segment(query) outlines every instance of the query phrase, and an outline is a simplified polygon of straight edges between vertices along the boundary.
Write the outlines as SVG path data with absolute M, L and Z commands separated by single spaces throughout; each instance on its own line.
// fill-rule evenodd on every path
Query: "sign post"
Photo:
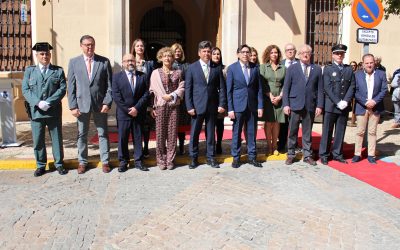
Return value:
M 357 42 L 363 43 L 363 54 L 369 53 L 369 44 L 372 43 L 376 44 L 378 41 L 379 31 L 376 29 L 371 29 L 378 25 L 382 20 L 384 13 L 382 4 L 380 0 L 354 0 L 352 7 L 352 16 L 356 23 L 366 29 L 357 29 Z

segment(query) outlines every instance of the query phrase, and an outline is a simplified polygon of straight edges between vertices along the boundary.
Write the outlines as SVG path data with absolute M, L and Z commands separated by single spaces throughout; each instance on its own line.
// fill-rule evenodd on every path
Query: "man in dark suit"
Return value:
M 228 67 L 227 76 L 228 117 L 233 121 L 233 129 L 231 153 L 233 157 L 232 167 L 237 169 L 240 165 L 241 136 L 243 124 L 247 122 L 247 143 L 249 163 L 250 164 L 256 167 L 262 167 L 261 163 L 257 162 L 256 144 L 257 122 L 257 117 L 262 117 L 263 111 L 263 86 L 258 67 L 254 64 L 249 62 L 250 48 L 248 45 L 244 44 L 237 49 L 237 55 L 239 60 Z
M 368 161 L 372 164 L 376 164 L 375 156 L 376 142 L 376 133 L 378 124 L 380 119 L 380 115 L 384 110 L 383 100 L 387 90 L 387 81 L 385 72 L 377 69 L 375 70 L 374 56 L 371 54 L 365 54 L 362 59 L 363 61 L 363 70 L 360 70 L 355 73 L 356 86 L 355 95 L 356 102 L 355 111 L 357 122 L 357 136 L 355 146 L 355 151 L 352 163 L 361 161 L 361 151 L 363 140 L 367 125 L 368 124 L 367 136 L 368 144 Z
M 109 164 L 109 154 L 110 148 L 108 134 L 107 114 L 111 107 L 112 101 L 111 88 L 112 74 L 110 62 L 107 58 L 101 56 L 94 53 L 95 49 L 95 41 L 93 37 L 88 35 L 83 35 L 80 40 L 80 44 L 83 54 L 71 59 L 69 63 L 68 72 L 68 97 L 69 107 L 73 116 L 77 117 L 78 129 L 78 139 L 77 143 L 78 151 L 78 159 L 79 163 L 77 171 L 79 175 L 85 172 L 88 164 L 88 144 L 87 140 L 91 115 L 93 115 L 93 119 L 97 129 L 99 139 L 100 155 L 103 172 L 107 173 L 111 171 Z
M 208 41 L 203 41 L 199 43 L 198 50 L 199 60 L 191 64 L 188 68 L 185 77 L 185 101 L 188 113 L 192 116 L 189 148 L 189 152 L 191 159 L 189 166 L 190 170 L 198 167 L 198 150 L 199 136 L 204 120 L 206 126 L 207 164 L 214 168 L 219 168 L 219 164 L 214 160 L 215 128 L 215 122 L 217 114 L 225 112 L 226 102 L 226 88 L 221 66 L 211 62 L 211 50 L 212 44 Z
M 327 165 L 330 152 L 332 152 L 333 160 L 347 164 L 347 162 L 343 157 L 342 147 L 349 113 L 351 110 L 351 101 L 354 95 L 355 81 L 354 74 L 351 67 L 348 65 L 343 65 L 343 61 L 347 48 L 348 47 L 342 44 L 338 44 L 332 47 L 332 55 L 333 63 L 325 67 L 323 73 L 323 80 L 325 96 L 324 115 L 321 141 L 319 149 L 319 154 L 322 164 Z M 335 134 L 332 149 L 330 144 L 332 139 L 333 128 L 335 128 Z
M 116 114 L 118 130 L 118 146 L 119 172 L 124 172 L 128 169 L 128 165 L 130 160 L 128 147 L 129 135 L 131 135 L 134 141 L 134 152 L 135 168 L 144 171 L 148 171 L 148 168 L 142 164 L 142 147 L 141 143 L 142 133 L 142 127 L 146 114 L 146 110 L 148 101 L 149 93 L 147 85 L 146 76 L 143 72 L 135 71 L 135 57 L 131 54 L 127 54 L 123 56 L 123 63 L 122 61 L 123 70 L 113 76 L 112 89 L 113 98 L 117 106 Z
M 311 143 L 312 139 L 311 135 L 314 118 L 322 113 L 323 105 L 323 92 L 322 71 L 320 67 L 310 62 L 311 58 L 312 48 L 308 45 L 302 45 L 299 50 L 300 62 L 289 67 L 286 74 L 285 78 L 283 94 L 283 104 L 285 114 L 290 115 L 288 145 L 288 152 L 287 159 L 285 163 L 289 165 L 293 164 L 295 156 L 295 147 L 298 136 L 298 132 L 300 121 L 302 125 L 302 135 L 303 161 L 311 165 L 316 165 L 312 155 Z
M 293 43 L 289 43 L 285 45 L 285 59 L 283 59 L 280 63 L 280 64 L 286 66 L 284 67 L 288 68 L 293 64 L 299 63 L 299 59 L 295 57 L 296 55 L 296 48 L 294 44 Z M 288 133 L 289 124 L 288 117 L 289 116 L 285 115 L 285 123 L 281 123 L 280 125 L 279 136 L 278 147 L 278 151 L 282 152 L 286 152 Z M 296 151 L 297 149 L 297 143 L 296 145 Z
M 61 176 L 67 173 L 63 166 L 63 157 L 64 159 L 62 132 L 62 105 L 61 101 L 66 93 L 66 81 L 63 68 L 50 64 L 52 46 L 46 42 L 34 44 L 32 49 L 36 51 L 35 55 L 37 59 L 38 65 L 26 67 L 22 84 L 22 92 L 27 102 L 29 103 L 27 111 L 31 120 L 33 145 L 37 168 L 34 173 L 35 178 L 45 173 L 45 168 L 47 164 L 47 157 L 45 141 L 45 131 L 47 126 L 50 133 L 50 137 L 52 142 L 52 148 L 55 167 Z

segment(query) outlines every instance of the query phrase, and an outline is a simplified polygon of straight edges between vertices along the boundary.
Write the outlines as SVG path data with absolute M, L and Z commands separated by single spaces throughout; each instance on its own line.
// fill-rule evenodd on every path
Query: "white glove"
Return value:
M 341 100 L 337 105 L 337 106 L 340 110 L 344 110 L 348 105 L 349 104 L 345 101 Z
M 37 106 L 42 110 L 45 111 L 47 111 L 50 107 L 49 103 L 45 101 L 40 101 Z

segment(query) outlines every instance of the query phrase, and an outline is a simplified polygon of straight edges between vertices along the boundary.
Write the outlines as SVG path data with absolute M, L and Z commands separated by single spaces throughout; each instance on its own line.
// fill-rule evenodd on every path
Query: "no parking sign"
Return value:
M 357 24 L 365 28 L 373 28 L 378 25 L 381 21 L 383 17 L 384 13 L 383 6 L 380 0 L 354 0 L 352 8 L 352 15 Z

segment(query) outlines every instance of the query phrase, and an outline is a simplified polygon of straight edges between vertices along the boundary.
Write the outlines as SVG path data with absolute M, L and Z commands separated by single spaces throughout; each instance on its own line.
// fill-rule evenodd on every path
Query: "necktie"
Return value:
M 130 81 L 133 93 L 135 92 L 135 85 L 134 78 L 134 74 L 135 73 L 131 72 L 129 74 Z
M 43 65 L 41 73 L 44 75 L 46 74 L 46 70 L 47 68 L 48 67 L 44 66 Z
M 247 65 L 243 65 L 243 71 L 244 75 L 247 85 L 249 84 L 249 75 L 247 67 Z
M 341 64 L 339 64 L 338 67 L 341 72 L 343 69 L 343 65 Z
M 293 64 L 293 61 L 291 59 L 289 62 L 289 66 Z
M 304 64 L 304 67 L 303 72 L 306 79 L 308 80 L 309 75 L 308 74 L 308 65 Z
M 204 64 L 206 65 L 203 65 L 203 70 L 205 77 L 206 81 L 208 82 L 209 75 L 209 71 L 208 64 Z
M 86 67 L 87 65 L 87 69 L 89 80 L 91 77 L 91 64 L 92 60 L 93 59 L 89 58 L 87 59 L 87 63 Z

